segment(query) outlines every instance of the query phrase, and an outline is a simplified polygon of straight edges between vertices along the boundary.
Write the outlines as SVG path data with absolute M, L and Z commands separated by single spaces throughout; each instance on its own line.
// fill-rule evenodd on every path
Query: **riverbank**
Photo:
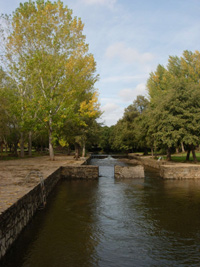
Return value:
M 76 178 L 83 178 L 87 179 L 87 177 L 94 179 L 94 178 L 98 177 L 98 168 L 93 168 L 85 166 L 80 166 L 87 162 L 86 157 L 77 161 L 71 156 L 61 155 L 56 157 L 54 161 L 50 161 L 49 156 L 35 158 L 12 160 L 0 162 L 0 259 L 3 257 L 22 231 L 32 218 L 35 213 L 40 207 L 44 207 L 46 203 L 46 198 L 55 187 L 61 178 L 69 178 L 69 176 Z
M 158 160 L 154 159 L 150 156 L 143 156 L 130 153 L 132 154 L 128 154 L 128 159 L 125 161 L 129 164 L 133 164 L 135 165 L 136 163 L 141 164 L 144 166 L 146 166 L 159 170 L 159 171 L 161 178 L 166 179 L 200 179 L 200 164 L 190 163 L 178 163 L 170 161 L 170 162 L 163 159 Z
M 40 178 L 37 176 L 26 181 L 26 176 L 32 171 L 39 171 L 42 175 L 44 179 L 45 179 L 57 170 L 59 167 L 69 165 L 82 165 L 84 162 L 84 160 L 75 160 L 73 156 L 61 155 L 57 155 L 54 161 L 50 161 L 49 156 L 45 156 L 34 158 L 19 159 L 15 160 L 4 161 L 0 161 L 0 214 L 2 213 L 30 191 L 40 182 Z

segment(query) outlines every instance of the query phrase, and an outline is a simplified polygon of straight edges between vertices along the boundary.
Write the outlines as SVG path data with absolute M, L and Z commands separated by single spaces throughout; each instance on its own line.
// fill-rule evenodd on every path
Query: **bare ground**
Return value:
M 40 181 L 40 179 L 37 175 L 31 174 L 27 180 L 26 176 L 32 171 L 40 171 L 44 179 L 46 178 L 59 168 L 60 166 L 73 165 L 80 165 L 85 161 L 81 160 L 75 160 L 72 156 L 60 155 L 55 157 L 55 161 L 50 161 L 49 156 L 45 156 L 34 158 L 21 159 L 5 161 L 0 161 L 0 214 L 9 207 L 35 187 Z

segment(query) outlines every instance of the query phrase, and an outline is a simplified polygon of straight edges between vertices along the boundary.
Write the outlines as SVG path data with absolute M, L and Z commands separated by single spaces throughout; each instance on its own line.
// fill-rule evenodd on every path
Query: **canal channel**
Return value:
M 99 159 L 92 159 L 91 164 L 99 166 L 99 180 L 91 181 L 60 181 L 49 197 L 45 209 L 38 211 L 0 264 L 3 267 L 64 267 L 83 266 L 87 267 L 94 266 L 106 267 L 157 266 L 200 266 L 200 180 L 162 180 L 154 170 L 145 168 L 145 179 L 124 180 L 116 181 L 114 177 L 114 165 L 123 165 L 125 164 L 111 157 Z

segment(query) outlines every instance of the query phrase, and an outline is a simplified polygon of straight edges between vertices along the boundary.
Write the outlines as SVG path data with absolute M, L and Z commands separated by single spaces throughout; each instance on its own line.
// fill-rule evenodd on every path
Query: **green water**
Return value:
M 94 159 L 92 163 L 100 166 L 100 176 L 99 181 L 64 181 L 59 184 L 49 198 L 47 206 L 44 210 L 37 212 L 32 221 L 23 232 L 0 266 L 5 267 L 15 266 L 32 267 L 99 266 L 105 267 L 110 266 L 116 267 L 127 266 L 200 266 L 200 181 L 189 180 L 162 180 L 153 170 L 145 169 L 145 179 L 114 181 L 114 164 L 118 163 L 112 159 Z

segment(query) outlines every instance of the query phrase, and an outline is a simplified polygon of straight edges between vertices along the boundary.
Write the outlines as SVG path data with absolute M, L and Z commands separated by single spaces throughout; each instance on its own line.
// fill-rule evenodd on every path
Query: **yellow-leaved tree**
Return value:
M 83 24 L 80 18 L 72 17 L 72 11 L 59 0 L 55 2 L 40 0 L 26 2 L 20 5 L 9 19 L 12 23 L 10 32 L 6 37 L 6 54 L 7 66 L 9 72 L 16 84 L 20 101 L 19 109 L 22 119 L 23 130 L 26 131 L 30 126 L 31 120 L 33 129 L 44 127 L 48 130 L 49 138 L 49 148 L 50 158 L 54 160 L 54 153 L 53 144 L 58 131 L 79 112 L 80 103 L 84 101 L 85 96 L 87 100 L 89 95 L 94 93 L 94 85 L 98 77 L 95 73 L 96 69 L 96 64 L 92 55 L 88 53 L 88 46 L 85 41 L 85 37 L 83 34 Z

